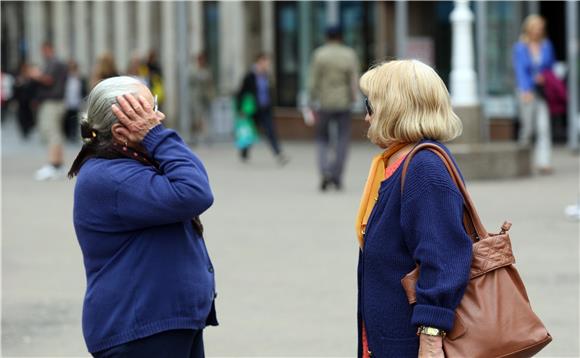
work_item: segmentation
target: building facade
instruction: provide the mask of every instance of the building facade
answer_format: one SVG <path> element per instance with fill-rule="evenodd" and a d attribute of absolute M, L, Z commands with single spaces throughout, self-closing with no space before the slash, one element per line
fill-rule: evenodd
<path fill-rule="evenodd" d="M 98 56 L 107 51 L 113 53 L 120 72 L 126 71 L 132 55 L 144 56 L 152 48 L 160 54 L 166 97 L 164 108 L 170 118 L 177 118 L 181 101 L 186 100 L 179 82 L 191 69 L 194 57 L 202 51 L 207 55 L 220 96 L 229 97 L 235 92 L 244 73 L 258 54 L 264 52 L 272 55 L 277 107 L 296 108 L 303 101 L 311 52 L 324 41 L 325 28 L 332 24 L 341 24 L 345 42 L 359 54 L 362 72 L 375 63 L 394 58 L 418 58 L 434 67 L 447 84 L 451 70 L 451 24 L 449 18 L 455 4 L 451 1 L 273 1 L 202 1 L 184 2 L 162 1 L 53 1 L 22 2 L 2 1 L 2 71 L 14 71 L 23 59 L 40 65 L 42 60 L 40 50 L 42 42 L 49 40 L 55 45 L 57 55 L 64 59 L 73 58 L 78 62 L 82 73 L 88 75 Z M 547 18 L 549 35 L 555 45 L 557 60 L 565 62 L 567 53 L 565 1 L 494 2 L 471 2 L 470 6 L 475 15 L 476 64 L 479 92 L 485 115 L 495 127 L 499 136 L 512 136 L 501 132 L 503 127 L 512 129 L 516 112 L 513 73 L 511 65 L 511 47 L 518 38 L 522 20 L 528 13 L 541 13 Z M 187 15 L 184 26 L 187 30 L 186 36 L 179 36 L 178 18 L 184 11 Z M 181 66 L 177 58 L 185 52 L 189 66 Z"/>

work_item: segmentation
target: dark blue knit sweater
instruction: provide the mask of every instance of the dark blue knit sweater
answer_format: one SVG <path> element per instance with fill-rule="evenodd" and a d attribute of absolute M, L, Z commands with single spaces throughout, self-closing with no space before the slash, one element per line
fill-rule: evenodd
<path fill-rule="evenodd" d="M 455 309 L 463 296 L 468 280 L 473 245 L 462 227 L 463 199 L 441 159 L 434 153 L 424 150 L 414 156 L 408 169 L 404 191 L 401 196 L 401 180 L 402 166 L 389 178 L 382 183 L 379 192 L 379 199 L 371 213 L 366 230 L 364 246 L 359 257 L 359 295 L 358 299 L 359 337 L 361 321 L 365 323 L 369 347 L 375 357 L 417 358 L 419 341 L 416 332 L 419 325 L 436 327 L 448 331 L 453 327 Z M 417 302 L 413 307 L 409 304 L 400 280 L 415 267 L 417 262 L 421 265 L 421 273 L 417 288 Z M 361 352 L 361 343 L 359 339 L 359 356 Z"/>
<path fill-rule="evenodd" d="M 192 227 L 191 219 L 207 210 L 212 205 L 213 199 L 205 169 L 199 159 L 192 153 L 175 132 L 158 125 L 149 132 L 143 141 L 146 150 L 159 164 L 160 170 L 131 159 L 90 159 L 82 167 L 77 179 L 74 197 L 74 225 L 83 255 L 87 281 L 82 320 L 84 337 L 89 351 L 95 352 L 160 332 L 173 329 L 202 329 L 208 324 L 216 324 L 213 302 L 215 296 L 213 268 L 203 240 Z"/>

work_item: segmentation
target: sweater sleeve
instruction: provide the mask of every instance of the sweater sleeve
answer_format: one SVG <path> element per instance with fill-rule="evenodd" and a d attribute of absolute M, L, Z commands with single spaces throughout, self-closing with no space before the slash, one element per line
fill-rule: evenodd
<path fill-rule="evenodd" d="M 133 230 L 145 227 L 174 223 L 189 220 L 207 210 L 213 204 L 213 197 L 209 184 L 207 173 L 202 163 L 190 150 L 180 138 L 174 130 L 165 129 L 162 125 L 158 125 L 149 131 L 142 143 L 153 158 L 160 163 L 160 171 L 152 167 L 146 167 L 131 175 L 119 185 L 116 201 L 117 213 L 127 229 Z"/>
<path fill-rule="evenodd" d="M 512 62 L 515 74 L 518 91 L 530 91 L 534 88 L 534 84 L 533 79 L 527 69 L 527 50 L 526 46 L 522 43 L 516 43 L 513 48 L 512 58 Z"/>
<path fill-rule="evenodd" d="M 465 231 L 462 223 L 463 207 L 463 198 L 440 159 L 432 153 L 423 152 L 418 154 L 410 165 L 402 199 L 401 216 L 401 223 L 407 246 L 416 262 L 420 265 L 420 275 L 416 288 L 417 302 L 414 307 L 411 320 L 414 325 L 424 325 L 450 331 L 453 326 L 456 308 L 461 300 L 468 282 L 472 255 L 472 243 Z M 429 160 L 419 160 L 422 158 L 429 158 Z"/>

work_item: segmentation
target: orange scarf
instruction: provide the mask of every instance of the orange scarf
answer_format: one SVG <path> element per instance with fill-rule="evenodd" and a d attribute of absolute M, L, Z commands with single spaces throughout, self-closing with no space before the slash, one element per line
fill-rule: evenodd
<path fill-rule="evenodd" d="M 407 145 L 406 143 L 400 143 L 392 146 L 383 152 L 377 155 L 373 158 L 368 176 L 361 199 L 355 225 L 355 229 L 357 234 L 359 244 L 361 249 L 362 249 L 364 242 L 364 236 L 368 220 L 374 206 L 378 198 L 378 193 L 381 182 L 385 179 L 386 164 L 391 156 Z"/>

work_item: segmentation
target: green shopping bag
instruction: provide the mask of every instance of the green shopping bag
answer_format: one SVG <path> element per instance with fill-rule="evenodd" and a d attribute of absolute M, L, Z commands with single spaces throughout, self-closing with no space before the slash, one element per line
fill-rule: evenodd
<path fill-rule="evenodd" d="M 237 116 L 235 123 L 235 140 L 237 149 L 242 149 L 246 148 L 250 146 L 256 142 L 258 137 L 254 122 L 252 119 L 245 116 Z"/>

